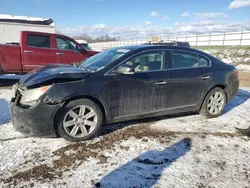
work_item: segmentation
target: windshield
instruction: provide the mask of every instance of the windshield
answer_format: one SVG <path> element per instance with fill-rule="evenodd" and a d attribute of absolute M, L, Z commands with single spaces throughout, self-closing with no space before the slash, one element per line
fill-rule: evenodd
<path fill-rule="evenodd" d="M 82 62 L 79 67 L 82 69 L 85 69 L 91 71 L 96 71 L 100 70 L 124 55 L 129 51 L 128 49 L 114 48 L 116 49 L 112 49 L 102 52 L 91 57 L 85 61 Z"/>

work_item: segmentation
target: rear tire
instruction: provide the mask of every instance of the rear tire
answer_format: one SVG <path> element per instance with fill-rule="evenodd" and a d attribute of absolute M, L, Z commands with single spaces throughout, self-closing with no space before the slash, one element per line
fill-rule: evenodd
<path fill-rule="evenodd" d="M 69 141 L 74 142 L 78 142 L 90 139 L 94 137 L 99 131 L 103 122 L 103 115 L 101 110 L 99 106 L 92 101 L 87 99 L 78 99 L 80 100 L 75 100 L 68 103 L 63 109 L 59 111 L 59 113 L 56 119 L 57 125 L 57 130 L 59 135 Z"/>
<path fill-rule="evenodd" d="M 207 94 L 207 95 L 204 100 L 200 111 L 200 114 L 206 117 L 207 118 L 214 118 L 220 116 L 223 112 L 227 101 L 226 95 L 223 89 L 217 87 L 213 89 Z"/>

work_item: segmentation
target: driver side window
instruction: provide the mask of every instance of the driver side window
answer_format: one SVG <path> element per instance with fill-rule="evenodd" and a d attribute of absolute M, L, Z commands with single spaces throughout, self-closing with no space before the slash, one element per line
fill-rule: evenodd
<path fill-rule="evenodd" d="M 150 52 L 139 55 L 131 59 L 124 64 L 129 65 L 133 67 L 135 71 L 135 72 L 139 72 L 152 71 L 160 70 L 163 68 L 164 64 L 164 52 L 160 51 L 158 52 Z"/>
<path fill-rule="evenodd" d="M 60 37 L 56 37 L 57 47 L 57 49 L 68 50 L 77 50 L 77 46 L 74 42 L 69 39 Z"/>

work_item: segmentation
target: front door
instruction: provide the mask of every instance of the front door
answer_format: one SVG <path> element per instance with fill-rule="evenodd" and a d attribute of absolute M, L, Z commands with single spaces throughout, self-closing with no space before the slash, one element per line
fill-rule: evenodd
<path fill-rule="evenodd" d="M 58 36 L 56 36 L 56 48 L 57 48 L 54 52 L 56 56 L 56 61 L 57 63 L 66 64 L 78 63 L 85 59 L 86 57 L 78 50 L 77 45 L 74 41 L 67 38 L 62 37 Z"/>
<path fill-rule="evenodd" d="M 162 110 L 166 109 L 166 105 L 167 91 L 166 85 L 168 77 L 167 73 L 164 69 L 165 59 L 164 51 L 149 51 L 136 56 L 123 63 L 134 67 L 134 74 L 129 75 L 121 74 L 115 74 L 115 68 L 111 76 L 115 77 L 114 78 L 110 85 L 111 93 L 110 99 L 111 113 L 113 118 L 135 115 L 141 115 L 149 113 L 155 113 Z"/>
<path fill-rule="evenodd" d="M 174 50 L 170 53 L 172 58 L 171 59 L 172 63 L 168 70 L 169 74 L 168 86 L 170 90 L 168 104 L 169 108 L 181 108 L 185 107 L 194 106 L 200 103 L 204 96 L 207 91 L 208 85 L 212 83 L 211 76 L 211 63 L 209 59 L 205 57 L 198 54 L 185 51 Z"/>

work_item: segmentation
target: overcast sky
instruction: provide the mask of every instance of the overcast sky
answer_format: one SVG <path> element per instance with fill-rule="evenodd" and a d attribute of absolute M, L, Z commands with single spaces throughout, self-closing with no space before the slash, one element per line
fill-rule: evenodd
<path fill-rule="evenodd" d="M 51 18 L 54 20 L 57 29 L 63 33 L 71 36 L 85 33 L 93 36 L 97 36 L 107 34 L 125 39 L 149 37 L 152 34 L 158 36 L 166 36 L 172 34 L 190 34 L 216 32 L 233 31 L 250 30 L 250 0 L 208 0 L 204 1 L 200 0 L 70 0 L 0 0 L 0 14 L 5 14 Z"/>

